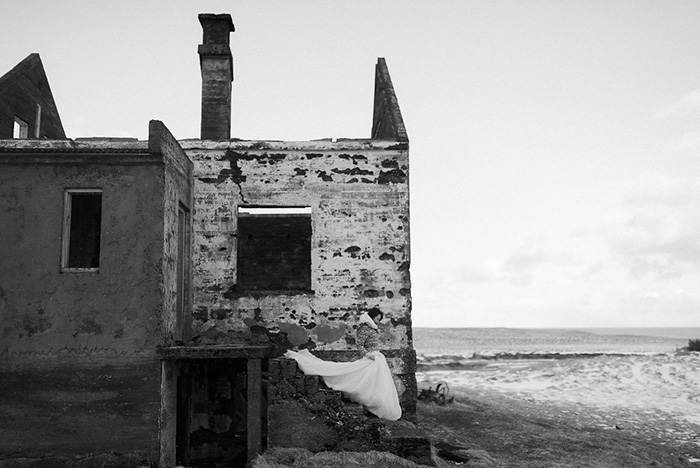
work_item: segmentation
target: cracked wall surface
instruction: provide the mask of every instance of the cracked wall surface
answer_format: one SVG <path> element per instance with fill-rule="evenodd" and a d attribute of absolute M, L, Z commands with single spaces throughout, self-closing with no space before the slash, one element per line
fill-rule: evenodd
<path fill-rule="evenodd" d="M 323 140 L 308 142 L 215 141 L 187 140 L 180 142 L 194 164 L 195 201 L 193 262 L 194 272 L 193 333 L 199 343 L 249 343 L 272 342 L 278 354 L 291 347 L 304 347 L 324 351 L 348 351 L 354 349 L 354 331 L 361 311 L 377 306 L 386 314 L 381 326 L 382 348 L 387 351 L 412 349 L 411 322 L 408 162 L 408 144 L 379 140 Z M 311 208 L 311 293 L 248 293 L 237 286 L 237 207 L 246 205 L 265 206 L 305 206 Z M 392 361 L 395 374 L 414 373 L 414 364 L 409 354 Z"/>

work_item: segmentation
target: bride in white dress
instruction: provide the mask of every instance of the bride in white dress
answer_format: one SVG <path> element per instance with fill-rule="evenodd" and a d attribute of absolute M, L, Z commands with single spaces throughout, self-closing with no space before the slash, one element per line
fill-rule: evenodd
<path fill-rule="evenodd" d="M 383 354 L 378 351 L 379 333 L 377 324 L 384 316 L 379 309 L 373 308 L 360 316 L 356 337 L 358 346 L 363 354 L 361 359 L 350 362 L 344 362 L 324 361 L 311 354 L 308 350 L 294 351 L 287 351 L 285 357 L 296 360 L 301 370 L 308 375 L 320 375 L 328 387 L 341 392 L 352 401 L 363 404 L 367 410 L 381 418 L 393 421 L 398 420 L 401 416 L 401 410 L 396 389 L 386 360 Z"/>

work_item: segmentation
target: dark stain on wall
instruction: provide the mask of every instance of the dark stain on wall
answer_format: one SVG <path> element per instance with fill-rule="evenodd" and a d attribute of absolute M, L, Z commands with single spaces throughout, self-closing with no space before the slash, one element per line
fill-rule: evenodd
<path fill-rule="evenodd" d="M 361 248 L 357 246 L 351 246 L 347 248 L 346 247 L 345 252 L 348 253 L 353 258 L 357 258 L 359 255 L 360 250 L 361 252 Z"/>
<path fill-rule="evenodd" d="M 338 157 L 341 159 L 348 160 L 352 160 L 353 164 L 357 165 L 358 161 L 367 161 L 367 157 L 363 155 L 359 154 L 352 155 L 346 154 L 340 154 Z"/>
<path fill-rule="evenodd" d="M 332 176 L 326 173 L 326 171 L 322 171 L 318 170 L 316 172 L 319 178 L 321 178 L 323 181 L 330 182 L 334 180 Z"/>
<path fill-rule="evenodd" d="M 220 308 L 218 309 L 212 309 L 210 315 L 213 318 L 217 320 L 223 320 L 227 318 L 229 314 L 229 309 Z"/>
<path fill-rule="evenodd" d="M 342 338 L 347 333 L 348 327 L 345 323 L 341 323 L 337 326 L 332 326 L 325 324 L 318 326 L 316 330 L 316 335 L 319 341 L 326 343 L 334 342 Z"/>
<path fill-rule="evenodd" d="M 391 184 L 389 183 L 398 184 L 405 183 L 407 177 L 405 172 L 400 169 L 396 168 L 388 171 L 381 171 L 376 181 L 380 184 Z"/>
<path fill-rule="evenodd" d="M 306 153 L 306 158 L 310 160 L 317 158 L 323 157 L 323 154 L 319 153 Z"/>
<path fill-rule="evenodd" d="M 222 169 L 219 174 L 216 178 L 206 177 L 200 177 L 199 180 L 206 183 L 216 184 L 221 183 L 228 179 L 235 181 L 241 179 L 245 180 L 245 176 L 241 176 L 240 169 L 236 168 L 234 169 Z"/>
<path fill-rule="evenodd" d="M 237 286 L 238 285 L 234 284 L 222 295 L 226 299 L 232 300 L 238 297 L 238 293 Z"/>
<path fill-rule="evenodd" d="M 203 322 L 208 320 L 209 318 L 209 310 L 207 307 L 201 306 L 197 306 L 193 311 L 193 318 L 196 320 L 202 321 Z"/>
<path fill-rule="evenodd" d="M 21 324 L 21 329 L 25 332 L 27 336 L 31 336 L 38 333 L 41 333 L 47 330 L 51 327 L 51 323 L 45 316 L 45 311 L 40 307 L 36 315 L 32 315 L 28 314 L 23 317 Z"/>
<path fill-rule="evenodd" d="M 388 260 L 395 261 L 395 256 L 391 254 L 385 252 L 378 258 L 381 260 Z"/>
<path fill-rule="evenodd" d="M 76 333 L 100 335 L 102 334 L 103 330 L 101 325 L 95 322 L 95 318 L 91 316 L 89 317 L 84 317 L 78 325 Z"/>
<path fill-rule="evenodd" d="M 305 328 L 299 325 L 290 323 L 283 323 L 285 322 L 279 324 L 279 328 L 281 333 L 287 333 L 287 338 L 292 345 L 298 346 L 307 342 L 309 337 Z"/>
<path fill-rule="evenodd" d="M 348 169 L 337 169 L 335 168 L 331 169 L 331 171 L 338 174 L 355 175 L 373 175 L 373 172 L 369 170 L 365 170 L 358 167 L 354 167 L 356 168 Z"/>

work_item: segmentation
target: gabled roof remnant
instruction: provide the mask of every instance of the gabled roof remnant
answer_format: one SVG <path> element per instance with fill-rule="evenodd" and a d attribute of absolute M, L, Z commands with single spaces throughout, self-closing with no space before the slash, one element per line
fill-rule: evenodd
<path fill-rule="evenodd" d="M 385 59 L 380 57 L 375 68 L 375 83 L 374 106 L 373 120 L 371 137 L 374 139 L 387 139 L 407 142 L 408 138 L 397 99 Z"/>

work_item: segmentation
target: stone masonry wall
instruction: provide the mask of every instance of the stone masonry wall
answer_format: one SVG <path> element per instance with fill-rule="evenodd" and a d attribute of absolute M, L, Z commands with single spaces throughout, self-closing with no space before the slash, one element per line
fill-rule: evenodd
<path fill-rule="evenodd" d="M 333 351 L 354 349 L 354 327 L 363 308 L 378 307 L 386 314 L 381 330 L 383 351 L 412 350 L 411 323 L 408 164 L 408 147 L 395 141 L 354 140 L 298 142 L 212 141 L 188 140 L 179 142 L 194 164 L 195 195 L 194 234 L 194 276 L 193 333 L 201 343 L 275 343 L 279 352 L 294 347 Z M 307 206 L 311 208 L 312 237 L 311 242 L 311 292 L 302 294 L 245 294 L 237 289 L 236 265 L 237 243 L 237 207 L 243 205 L 288 206 Z M 394 373 L 413 373 L 410 351 L 407 358 L 390 360 Z"/>

